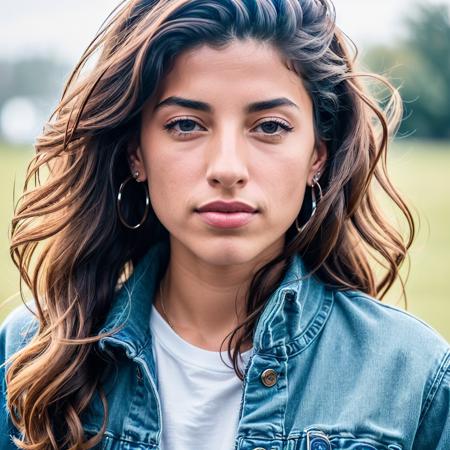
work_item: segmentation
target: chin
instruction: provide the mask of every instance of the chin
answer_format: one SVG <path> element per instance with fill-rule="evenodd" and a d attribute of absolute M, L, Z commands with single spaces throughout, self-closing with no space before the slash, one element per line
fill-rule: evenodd
<path fill-rule="evenodd" d="M 271 246 L 270 243 L 258 241 L 254 238 L 252 238 L 248 236 L 219 236 L 190 240 L 184 244 L 197 258 L 212 266 L 231 266 L 248 264 L 253 262 L 257 263 L 263 254 L 266 253 Z"/>

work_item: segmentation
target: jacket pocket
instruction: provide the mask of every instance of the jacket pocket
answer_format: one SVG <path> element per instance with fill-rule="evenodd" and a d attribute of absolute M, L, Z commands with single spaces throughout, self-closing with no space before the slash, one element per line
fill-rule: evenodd
<path fill-rule="evenodd" d="M 297 448 L 299 450 L 403 450 L 403 448 L 399 443 L 385 439 L 381 440 L 377 438 L 373 438 L 368 432 L 367 435 L 355 435 L 349 432 L 340 431 L 335 433 L 331 430 L 324 430 L 314 427 L 309 427 L 304 430 L 304 434 L 301 439 Z"/>
<path fill-rule="evenodd" d="M 114 435 L 108 431 L 106 431 L 100 443 L 99 443 L 91 450 L 157 450 L 157 444 L 146 444 L 138 442 L 134 442 L 127 439 L 121 436 Z M 84 428 L 86 438 L 90 438 L 94 436 L 97 432 L 87 427 Z"/>

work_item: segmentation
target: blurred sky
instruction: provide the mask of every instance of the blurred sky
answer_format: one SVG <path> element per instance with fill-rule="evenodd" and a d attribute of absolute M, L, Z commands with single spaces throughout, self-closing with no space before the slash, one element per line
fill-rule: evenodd
<path fill-rule="evenodd" d="M 0 57 L 14 58 L 31 54 L 56 55 L 71 64 L 76 62 L 108 14 L 121 1 L 115 0 L 23 0 L 16 1 L 0 0 Z M 337 13 L 337 22 L 341 27 L 358 45 L 376 42 L 384 42 L 400 37 L 402 33 L 401 20 L 411 9 L 415 3 L 445 3 L 450 6 L 450 0 L 334 0 Z"/>

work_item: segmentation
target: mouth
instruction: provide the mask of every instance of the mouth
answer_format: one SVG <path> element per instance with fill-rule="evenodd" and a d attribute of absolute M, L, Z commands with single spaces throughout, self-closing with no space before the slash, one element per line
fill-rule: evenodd
<path fill-rule="evenodd" d="M 206 204 L 195 210 L 195 211 L 206 224 L 218 228 L 236 228 L 241 227 L 249 223 L 259 211 L 258 209 L 247 203 L 239 201 L 226 202 L 221 200 L 217 200 Z"/>
<path fill-rule="evenodd" d="M 243 227 L 253 220 L 257 213 L 256 211 L 252 212 L 246 212 L 238 211 L 234 212 L 212 211 L 196 211 L 204 222 L 212 227 L 226 229 Z"/>
<path fill-rule="evenodd" d="M 251 205 L 244 202 L 238 201 L 227 202 L 225 201 L 220 200 L 216 201 L 210 202 L 202 206 L 194 211 L 202 213 L 205 212 L 211 212 L 234 213 L 240 213 L 238 212 L 247 213 L 253 213 L 259 211 Z"/>

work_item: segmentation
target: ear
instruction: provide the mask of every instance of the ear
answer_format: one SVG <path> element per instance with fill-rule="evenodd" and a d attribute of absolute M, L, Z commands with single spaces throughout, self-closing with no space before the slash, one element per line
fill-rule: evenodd
<path fill-rule="evenodd" d="M 311 186 L 313 183 L 313 179 L 314 175 L 318 173 L 322 174 L 325 166 L 328 154 L 327 147 L 325 142 L 321 140 L 316 146 L 313 152 L 310 160 L 310 164 L 311 164 L 307 179 L 307 183 Z"/>
<path fill-rule="evenodd" d="M 141 150 L 140 146 L 135 146 L 128 149 L 128 160 L 130 168 L 131 173 L 133 176 L 135 172 L 138 172 L 139 174 L 136 180 L 140 182 L 146 180 L 146 173 L 144 161 L 142 154 L 142 150 Z"/>

